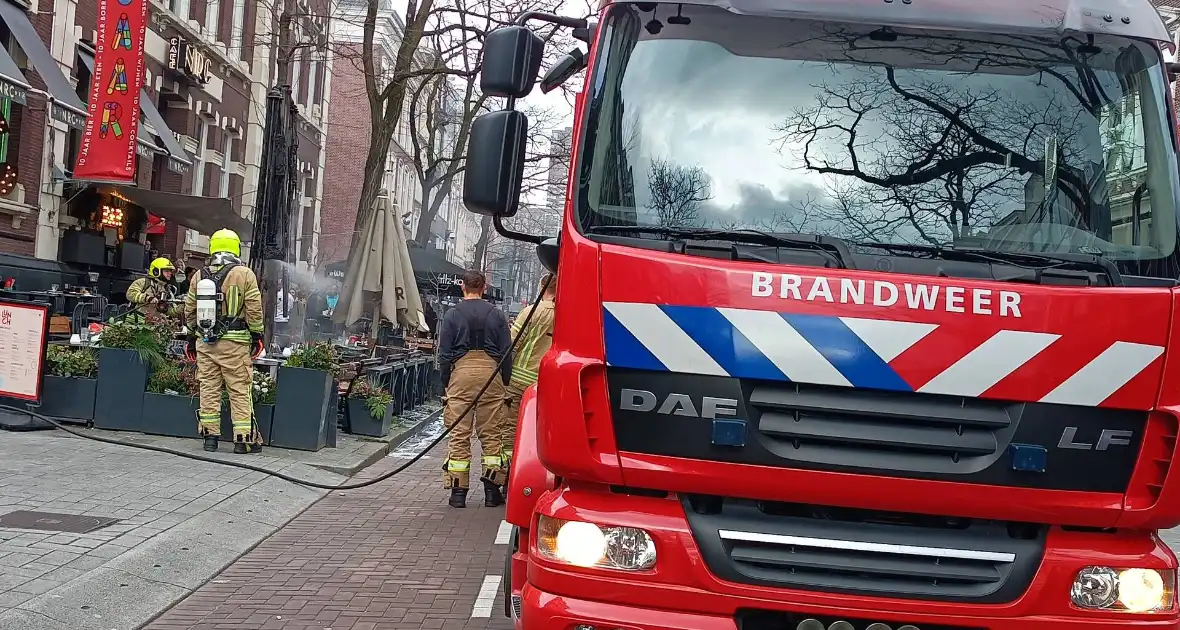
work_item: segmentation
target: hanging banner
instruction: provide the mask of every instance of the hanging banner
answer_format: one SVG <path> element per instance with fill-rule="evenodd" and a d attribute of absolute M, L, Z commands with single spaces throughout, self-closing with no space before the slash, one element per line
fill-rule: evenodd
<path fill-rule="evenodd" d="M 133 182 L 136 178 L 136 158 L 141 88 L 144 71 L 144 46 L 148 12 L 148 0 L 98 0 L 97 40 L 88 107 L 88 115 L 73 175 L 75 179 L 123 182 Z"/>

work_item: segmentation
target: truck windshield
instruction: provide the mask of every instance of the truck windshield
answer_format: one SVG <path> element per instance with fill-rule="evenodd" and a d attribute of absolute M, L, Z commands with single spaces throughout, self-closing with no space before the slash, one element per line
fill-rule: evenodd
<path fill-rule="evenodd" d="M 1070 34 L 1047 36 L 918 30 L 738 15 L 710 5 L 625 4 L 612 7 L 591 85 L 578 198 L 578 223 L 587 233 L 606 226 L 652 226 L 809 233 L 908 246 L 985 248 L 989 250 L 1097 254 L 1115 261 L 1126 273 L 1176 276 L 1177 164 L 1165 104 L 1165 84 L 1158 47 L 1152 43 L 1105 35 Z"/>

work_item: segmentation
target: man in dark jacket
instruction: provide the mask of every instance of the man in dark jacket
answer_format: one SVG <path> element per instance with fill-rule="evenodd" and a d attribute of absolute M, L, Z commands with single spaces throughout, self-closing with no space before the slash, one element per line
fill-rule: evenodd
<path fill-rule="evenodd" d="M 502 312 L 481 298 L 486 284 L 485 276 L 477 271 L 466 271 L 463 278 L 464 299 L 459 305 L 447 312 L 442 321 L 439 342 L 439 358 L 443 384 L 446 389 L 444 419 L 447 427 L 453 426 L 444 467 L 444 486 L 451 491 L 449 506 L 459 508 L 466 507 L 471 463 L 471 441 L 473 429 L 479 439 L 482 451 L 481 479 L 485 490 L 485 506 L 496 507 L 504 503 L 501 487 L 507 478 L 502 459 L 498 421 L 505 398 L 505 389 L 511 378 L 512 361 L 509 355 L 511 337 L 507 320 Z M 474 402 L 479 391 L 490 380 L 490 385 L 466 415 L 460 415 Z"/>

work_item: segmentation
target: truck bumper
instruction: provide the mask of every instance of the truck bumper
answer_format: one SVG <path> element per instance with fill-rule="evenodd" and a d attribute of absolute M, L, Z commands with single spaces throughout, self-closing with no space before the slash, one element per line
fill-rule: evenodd
<path fill-rule="evenodd" d="M 516 626 L 524 630 L 584 630 L 578 626 L 599 630 L 738 630 L 736 618 L 644 608 L 561 596 L 542 591 L 526 583 L 521 594 L 521 614 Z M 849 610 L 847 615 L 857 628 L 867 627 L 870 622 L 879 622 L 896 629 L 907 623 L 922 628 L 927 625 L 974 630 L 1105 630 L 1113 628 L 1175 630 L 1180 620 L 1142 620 L 1124 619 L 1041 616 L 1015 617 L 959 616 L 953 617 L 907 616 L 897 621 L 898 611 Z M 792 630 L 798 622 L 790 623 L 793 618 L 784 614 L 784 624 L 772 627 Z M 815 613 L 817 617 L 828 621 L 831 616 Z M 796 614 L 806 618 L 808 611 L 800 610 Z"/>

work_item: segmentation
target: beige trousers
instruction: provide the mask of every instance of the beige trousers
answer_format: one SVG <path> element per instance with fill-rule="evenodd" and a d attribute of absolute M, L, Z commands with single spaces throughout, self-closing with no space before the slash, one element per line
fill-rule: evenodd
<path fill-rule="evenodd" d="M 497 362 L 483 351 L 470 351 L 454 364 L 446 391 L 444 415 L 445 426 L 452 428 L 444 470 L 444 483 L 446 488 L 469 488 L 471 463 L 471 442 L 473 430 L 482 448 L 482 476 L 498 484 L 503 484 L 505 478 L 502 458 L 499 426 L 505 394 L 504 384 L 496 372 Z M 460 416 L 471 404 L 489 377 L 493 380 L 469 413 Z"/>

